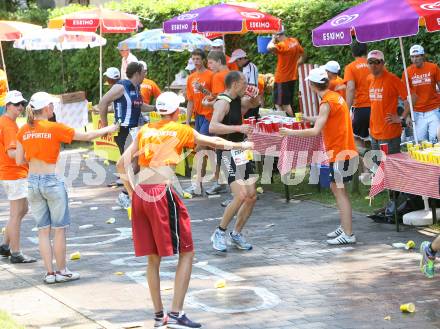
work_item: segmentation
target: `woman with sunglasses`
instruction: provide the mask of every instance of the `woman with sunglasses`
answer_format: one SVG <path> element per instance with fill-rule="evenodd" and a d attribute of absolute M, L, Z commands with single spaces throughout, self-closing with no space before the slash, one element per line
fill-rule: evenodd
<path fill-rule="evenodd" d="M 85 133 L 76 131 L 72 128 L 63 124 L 49 121 L 53 114 L 53 105 L 54 99 L 48 94 L 44 92 L 37 92 L 31 97 L 27 111 L 27 124 L 20 129 L 17 135 L 17 142 L 16 161 L 19 165 L 27 162 L 29 166 L 28 187 L 28 200 L 37 224 L 38 230 L 40 253 L 46 267 L 45 283 L 64 282 L 79 279 L 80 275 L 67 269 L 66 264 L 66 243 L 65 230 L 70 224 L 70 218 L 68 206 L 68 196 L 63 182 L 55 174 L 57 160 L 59 156 L 61 143 L 70 143 L 74 140 L 87 141 L 118 131 L 119 125 L 112 125 L 98 130 Z M 54 232 L 53 247 L 50 238 L 51 228 Z M 55 257 L 57 271 L 54 271 L 53 262 L 53 253 Z"/>
<path fill-rule="evenodd" d="M 31 263 L 36 261 L 35 258 L 26 256 L 20 252 L 20 231 L 22 219 L 28 213 L 27 188 L 27 183 L 28 167 L 25 165 L 17 165 L 15 161 L 16 153 L 16 136 L 18 131 L 18 127 L 16 121 L 24 109 L 26 102 L 22 95 L 19 91 L 14 90 L 7 93 L 5 99 L 6 111 L 0 118 L 0 178 L 10 204 L 10 211 L 5 233 L 3 237 L 3 241 L 0 247 L 0 255 L 4 257 L 10 257 L 10 263 Z"/>

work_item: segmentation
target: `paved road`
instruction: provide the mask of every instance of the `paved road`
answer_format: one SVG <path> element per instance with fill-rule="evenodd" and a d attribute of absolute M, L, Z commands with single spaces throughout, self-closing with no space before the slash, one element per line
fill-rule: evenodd
<path fill-rule="evenodd" d="M 354 226 L 359 242 L 356 246 L 328 247 L 325 242 L 325 234 L 336 227 L 338 218 L 336 209 L 312 202 L 294 201 L 286 204 L 280 196 L 272 193 L 264 193 L 260 198 L 244 233 L 254 245 L 254 250 L 246 252 L 231 249 L 226 255 L 220 256 L 211 250 L 209 238 L 224 210 L 218 205 L 223 198 L 197 198 L 186 201 L 192 220 L 194 238 L 197 252 L 186 308 L 188 314 L 209 329 L 332 328 L 440 328 L 440 304 L 439 276 L 432 280 L 425 279 L 418 269 L 419 253 L 392 248 L 392 243 L 413 239 L 418 244 L 429 237 L 411 228 L 404 228 L 404 232 L 396 233 L 393 225 L 376 224 L 361 214 L 354 215 Z M 118 191 L 101 185 L 85 187 L 80 176 L 70 190 L 72 225 L 68 235 L 68 252 L 81 251 L 81 260 L 70 263 L 70 268 L 81 273 L 81 280 L 65 284 L 46 285 L 42 283 L 43 264 L 11 265 L 6 260 L 0 261 L 0 306 L 29 328 L 48 326 L 66 328 L 105 328 L 152 327 L 152 306 L 144 277 L 146 264 L 145 258 L 134 258 L 129 223 L 124 210 L 112 210 Z M 28 214 L 23 223 L 23 248 L 26 253 L 39 257 L 33 219 Z M 170 305 L 175 257 L 165 260 L 162 267 L 162 291 L 165 305 Z M 69 169 L 82 168 L 81 173 L 92 173 L 90 160 L 73 154 Z M 417 313 L 406 315 L 399 312 L 399 303 L 415 302 Z M 7 218 L 7 204 L 4 200 L 4 194 L 0 194 L 0 226 L 4 226 Z M 215 289 L 215 283 L 221 279 L 226 279 L 226 289 Z M 111 173 L 113 167 L 102 166 L 107 172 L 105 183 L 113 180 Z M 105 223 L 110 216 L 116 218 L 114 225 Z M 93 224 L 92 228 L 80 229 L 85 224 Z M 182 185 L 188 185 L 188 181 L 183 180 Z M 96 179 L 95 174 L 87 179 Z"/>

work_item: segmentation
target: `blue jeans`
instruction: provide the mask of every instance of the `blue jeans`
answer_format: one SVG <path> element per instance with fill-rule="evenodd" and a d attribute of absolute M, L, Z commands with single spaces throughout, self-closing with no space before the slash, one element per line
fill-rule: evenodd
<path fill-rule="evenodd" d="M 28 199 L 31 209 L 31 211 L 35 219 L 38 229 L 41 229 L 49 227 L 56 228 L 63 228 L 70 225 L 70 216 L 68 206 L 68 196 L 63 182 L 54 174 L 46 174 L 42 175 L 30 174 L 28 178 Z"/>
<path fill-rule="evenodd" d="M 436 109 L 426 112 L 414 112 L 415 127 L 416 131 L 417 138 L 419 142 L 424 141 L 428 141 L 434 143 L 437 141 L 437 130 L 440 124 L 440 118 L 438 114 L 440 109 Z"/>

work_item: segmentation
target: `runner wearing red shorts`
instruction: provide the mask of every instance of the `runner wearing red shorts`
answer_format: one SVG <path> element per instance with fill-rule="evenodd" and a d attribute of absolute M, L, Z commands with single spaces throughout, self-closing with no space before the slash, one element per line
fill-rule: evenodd
<path fill-rule="evenodd" d="M 167 326 L 171 328 L 200 328 L 201 325 L 188 319 L 182 310 L 191 274 L 194 249 L 191 231 L 190 219 L 187 209 L 171 186 L 176 180 L 174 172 L 174 168 L 182 159 L 183 148 L 193 148 L 196 144 L 215 148 L 240 149 L 247 149 L 252 147 L 252 143 L 238 143 L 230 142 L 218 137 L 205 136 L 197 132 L 187 125 L 177 123 L 179 112 L 179 106 L 183 99 L 172 92 L 164 92 L 156 99 L 156 109 L 163 117 L 159 122 L 151 123 L 143 126 L 137 135 L 136 139 L 124 153 L 116 165 L 126 188 L 132 199 L 132 223 L 134 247 L 136 256 L 148 256 L 147 279 L 155 313 L 155 328 Z M 179 257 L 175 279 L 174 294 L 171 311 L 165 316 L 160 291 L 160 263 L 162 257 L 174 255 L 178 253 Z M 131 162 L 137 155 L 140 169 L 137 179 L 137 185 L 133 186 Z"/>

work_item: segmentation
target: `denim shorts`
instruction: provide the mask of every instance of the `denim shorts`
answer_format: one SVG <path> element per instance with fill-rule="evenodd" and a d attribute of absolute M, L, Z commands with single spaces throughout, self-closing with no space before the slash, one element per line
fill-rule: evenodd
<path fill-rule="evenodd" d="M 42 175 L 30 174 L 28 178 L 28 199 L 32 213 L 35 219 L 38 229 L 41 229 L 49 227 L 56 228 L 62 228 L 70 226 L 70 216 L 68 206 L 68 198 L 64 183 L 54 174 L 46 174 Z"/>

